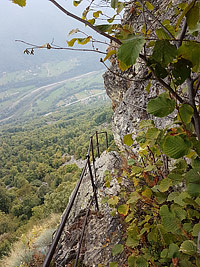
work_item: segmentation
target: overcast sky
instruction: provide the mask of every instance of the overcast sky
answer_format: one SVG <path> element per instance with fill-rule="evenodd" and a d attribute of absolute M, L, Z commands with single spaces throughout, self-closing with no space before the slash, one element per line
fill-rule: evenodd
<path fill-rule="evenodd" d="M 55 58 L 56 54 L 59 53 L 58 58 L 63 54 L 61 52 L 49 51 L 37 51 L 35 54 L 34 59 L 23 55 L 23 51 L 26 47 L 25 45 L 15 42 L 16 39 L 20 39 L 31 43 L 40 44 L 50 43 L 54 39 L 55 43 L 60 45 L 65 46 L 66 40 L 74 37 L 68 37 L 69 31 L 74 28 L 78 28 L 85 30 L 86 27 L 73 19 L 68 17 L 54 6 L 52 3 L 47 0 L 27 0 L 27 5 L 23 8 L 13 3 L 9 0 L 1 0 L 0 9 L 0 59 L 1 63 L 0 72 L 8 68 L 12 68 L 17 69 L 17 64 L 21 69 L 21 65 L 25 62 L 29 63 L 29 61 L 37 62 L 38 57 L 44 57 L 48 54 L 48 59 Z M 58 2 L 70 11 L 80 16 L 84 4 L 82 4 L 77 8 L 72 5 L 73 0 L 58 0 Z M 68 55 L 65 51 L 63 55 Z M 90 31 L 87 28 L 86 31 Z"/>

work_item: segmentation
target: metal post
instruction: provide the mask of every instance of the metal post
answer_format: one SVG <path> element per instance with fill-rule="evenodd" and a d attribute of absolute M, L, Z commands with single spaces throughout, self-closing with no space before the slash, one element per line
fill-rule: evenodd
<path fill-rule="evenodd" d="M 106 146 L 108 150 L 108 136 L 107 132 L 105 132 L 106 136 Z"/>
<path fill-rule="evenodd" d="M 99 211 L 99 209 L 97 197 L 96 186 L 94 182 L 92 171 L 90 162 L 89 155 L 87 155 L 88 162 L 88 166 L 91 180 L 94 194 L 96 205 L 97 210 Z"/>
<path fill-rule="evenodd" d="M 97 152 L 97 156 L 100 157 L 99 145 L 98 136 L 98 132 L 96 130 L 96 142 Z"/>
<path fill-rule="evenodd" d="M 79 243 L 78 250 L 75 261 L 74 267 L 77 267 L 79 257 L 82 243 L 84 235 L 87 222 L 87 218 L 88 218 L 90 212 L 90 208 L 92 204 L 94 196 L 94 194 L 89 203 L 89 204 L 87 212 L 85 217 L 84 224 L 82 230 L 81 237 Z"/>
<path fill-rule="evenodd" d="M 65 224 L 70 212 L 76 197 L 80 186 L 86 170 L 87 165 L 87 161 L 85 165 L 85 166 L 81 174 L 81 176 L 77 184 L 76 185 L 75 189 L 74 189 L 72 197 L 68 205 L 66 210 L 63 215 L 62 220 L 57 230 L 55 237 L 53 241 L 43 264 L 43 267 L 49 267 L 55 251 L 57 245 L 61 235 L 64 228 Z"/>
<path fill-rule="evenodd" d="M 91 148 L 92 156 L 93 166 L 95 178 L 96 181 L 96 174 L 95 161 L 94 152 L 93 141 L 93 137 L 92 136 L 90 137 L 91 143 Z"/>

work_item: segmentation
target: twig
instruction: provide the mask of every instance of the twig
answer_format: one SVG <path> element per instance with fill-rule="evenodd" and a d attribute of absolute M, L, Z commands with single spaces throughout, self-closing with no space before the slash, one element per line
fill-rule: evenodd
<path fill-rule="evenodd" d="M 147 13 L 155 20 L 160 24 L 161 28 L 163 28 L 163 29 L 168 35 L 168 36 L 174 40 L 175 38 L 169 31 L 162 23 L 159 19 L 154 16 L 145 6 L 142 2 L 143 1 L 138 0 L 138 1 L 144 8 Z"/>
<path fill-rule="evenodd" d="M 30 46 L 32 47 L 26 49 L 30 50 L 28 49 L 46 49 L 50 50 L 48 49 L 59 50 L 66 50 L 79 51 L 94 52 L 106 55 L 108 53 L 99 50 L 93 49 L 84 49 L 74 48 L 64 47 L 60 47 L 55 45 L 53 46 L 51 45 L 49 49 L 47 46 L 42 46 L 29 43 L 22 40 L 15 40 L 16 42 L 20 42 Z"/>

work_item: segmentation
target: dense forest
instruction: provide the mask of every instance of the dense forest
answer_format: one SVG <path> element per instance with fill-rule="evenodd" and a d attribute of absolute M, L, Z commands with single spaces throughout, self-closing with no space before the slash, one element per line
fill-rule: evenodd
<path fill-rule="evenodd" d="M 79 178 L 81 171 L 76 164 L 64 164 L 70 160 L 72 154 L 77 159 L 85 159 L 89 142 L 89 137 L 97 130 L 107 129 L 108 133 L 109 145 L 113 142 L 113 137 L 110 128 L 110 123 L 112 115 L 110 104 L 105 105 L 105 101 L 98 104 L 92 105 L 84 108 L 77 105 L 67 111 L 52 114 L 46 117 L 35 119 L 31 121 L 8 125 L 1 127 L 0 136 L 1 143 L 0 148 L 0 231 L 0 258 L 9 252 L 11 243 L 16 240 L 33 224 L 37 221 L 47 217 L 52 213 L 60 213 L 65 209 L 68 199 L 73 188 Z M 105 140 L 100 139 L 102 151 L 106 148 Z"/>

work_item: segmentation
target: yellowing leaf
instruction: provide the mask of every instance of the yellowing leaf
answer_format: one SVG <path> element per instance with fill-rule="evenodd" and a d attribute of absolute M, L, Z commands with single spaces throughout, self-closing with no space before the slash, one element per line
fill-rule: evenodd
<path fill-rule="evenodd" d="M 154 7 L 150 2 L 146 1 L 146 5 L 148 9 L 148 10 L 152 11 L 154 8 Z"/>
<path fill-rule="evenodd" d="M 91 37 L 91 36 L 86 37 L 88 38 L 77 38 L 78 44 L 79 44 L 83 45 L 88 43 L 90 41 Z"/>
<path fill-rule="evenodd" d="M 132 134 L 128 134 L 124 136 L 123 139 L 123 143 L 126 145 L 131 146 L 133 143 Z"/>
<path fill-rule="evenodd" d="M 89 19 L 88 22 L 93 25 L 94 25 L 95 21 L 94 17 L 93 19 Z"/>
<path fill-rule="evenodd" d="M 110 50 L 107 54 L 103 61 L 105 62 L 110 56 L 116 54 L 116 50 Z"/>
<path fill-rule="evenodd" d="M 73 47 L 74 44 L 77 39 L 78 38 L 74 38 L 69 41 L 67 41 L 67 43 L 69 47 Z"/>
<path fill-rule="evenodd" d="M 22 7 L 26 6 L 26 0 L 13 0 L 12 2 L 16 4 L 17 4 Z"/>
<path fill-rule="evenodd" d="M 77 27 L 76 29 L 73 29 L 67 34 L 70 35 L 74 34 L 80 31 L 79 30 Z"/>
<path fill-rule="evenodd" d="M 123 204 L 119 206 L 118 209 L 119 214 L 126 216 L 128 213 L 129 209 L 129 205 L 125 204 Z"/>
<path fill-rule="evenodd" d="M 101 13 L 102 15 L 102 11 L 95 11 L 97 12 L 93 12 L 93 17 L 98 18 Z"/>
<path fill-rule="evenodd" d="M 79 1 L 75 0 L 73 1 L 73 5 L 76 7 L 83 1 L 81 0 Z"/>
<path fill-rule="evenodd" d="M 150 188 L 146 188 L 142 193 L 142 196 L 149 198 L 151 198 L 152 194 L 152 192 Z"/>
<path fill-rule="evenodd" d="M 108 205 L 111 206 L 115 206 L 118 202 L 119 200 L 117 196 L 114 196 L 108 200 Z"/>
<path fill-rule="evenodd" d="M 159 186 L 160 193 L 161 192 L 165 192 L 170 188 L 168 187 L 172 186 L 172 180 L 168 178 L 166 178 L 162 180 Z"/>
<path fill-rule="evenodd" d="M 120 60 L 118 60 L 118 65 L 121 70 L 124 71 L 131 67 L 131 65 L 128 66 L 125 64 Z"/>

